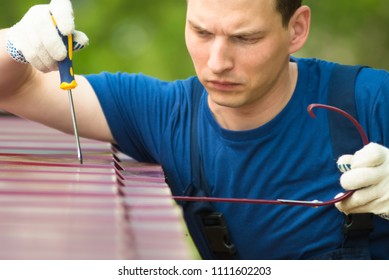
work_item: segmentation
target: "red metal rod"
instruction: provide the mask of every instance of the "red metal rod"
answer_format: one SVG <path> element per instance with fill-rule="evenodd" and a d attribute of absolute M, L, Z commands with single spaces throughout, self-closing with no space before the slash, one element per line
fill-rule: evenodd
<path fill-rule="evenodd" d="M 318 207 L 332 205 L 343 200 L 352 195 L 353 191 L 349 191 L 336 198 L 326 201 L 317 201 L 319 200 L 307 201 L 296 200 L 280 199 L 271 200 L 263 199 L 234 198 L 203 197 L 179 196 L 173 196 L 174 199 L 178 201 L 206 202 L 225 203 L 238 203 L 261 204 L 286 205 L 297 206 L 301 206 Z M 310 104 L 307 109 L 311 117 L 314 118 L 316 117 L 312 109 L 318 108 L 322 108 L 334 111 L 342 115 L 352 122 L 358 131 L 361 137 L 363 144 L 366 145 L 369 143 L 368 137 L 362 127 L 356 119 L 346 112 L 336 107 L 322 104 Z"/>
<path fill-rule="evenodd" d="M 369 142 L 368 138 L 365 132 L 362 127 L 356 119 L 346 112 L 336 107 L 322 104 L 310 104 L 307 108 L 308 112 L 312 118 L 316 117 L 313 111 L 314 108 L 322 108 L 334 111 L 341 114 L 342 115 L 351 121 L 359 133 L 363 142 L 363 145 L 367 145 Z"/>
<path fill-rule="evenodd" d="M 318 207 L 332 205 L 350 196 L 354 191 L 350 191 L 345 193 L 341 196 L 337 198 L 326 201 L 317 201 L 319 200 L 307 201 L 294 200 L 280 199 L 271 200 L 263 199 L 258 199 L 236 198 L 228 198 L 206 197 L 202 197 L 180 196 L 173 196 L 174 199 L 178 201 L 206 202 L 225 203 L 237 203 L 260 204 L 267 204 L 280 205 L 303 206 Z"/>

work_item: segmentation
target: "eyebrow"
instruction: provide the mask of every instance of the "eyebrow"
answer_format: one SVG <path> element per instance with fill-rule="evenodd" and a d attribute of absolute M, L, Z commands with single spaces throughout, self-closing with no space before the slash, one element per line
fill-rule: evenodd
<path fill-rule="evenodd" d="M 206 31 L 207 31 L 206 29 L 202 27 L 197 24 L 194 23 L 190 20 L 188 20 L 189 25 L 191 25 L 191 27 L 197 30 Z"/>
<path fill-rule="evenodd" d="M 253 31 L 247 30 L 249 31 L 239 31 L 235 33 L 227 35 L 233 37 L 246 37 L 262 35 L 266 32 L 262 30 L 251 30 Z M 206 28 L 202 27 L 195 23 L 190 20 L 188 20 L 189 25 L 194 29 L 200 31 L 204 31 L 212 33 L 213 32 L 208 31 Z"/>
<path fill-rule="evenodd" d="M 231 36 L 240 37 L 249 37 L 254 36 L 263 35 L 265 32 L 261 30 L 255 30 L 251 31 L 246 31 L 238 32 L 236 33 L 231 35 Z"/>

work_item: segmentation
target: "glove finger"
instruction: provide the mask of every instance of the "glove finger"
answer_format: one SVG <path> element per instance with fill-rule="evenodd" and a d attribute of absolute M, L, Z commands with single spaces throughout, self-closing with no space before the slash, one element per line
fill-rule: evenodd
<path fill-rule="evenodd" d="M 379 183 L 385 176 L 385 173 L 382 168 L 378 167 L 370 167 L 366 168 L 362 168 L 352 169 L 349 171 L 344 173 L 340 178 L 340 183 L 343 188 L 347 190 L 354 190 L 362 188 Z"/>
<path fill-rule="evenodd" d="M 72 33 L 75 27 L 74 20 L 72 4 L 70 0 L 52 0 L 49 5 L 49 9 L 55 20 L 58 28 L 62 35 L 68 35 Z"/>
<path fill-rule="evenodd" d="M 89 39 L 86 34 L 80 31 L 75 30 L 73 33 L 73 50 L 76 51 L 82 49 L 89 44 Z"/>
<path fill-rule="evenodd" d="M 337 166 L 340 172 L 344 173 L 345 172 L 350 170 L 351 168 L 352 155 L 344 155 L 340 157 L 339 158 L 337 162 Z"/>
<path fill-rule="evenodd" d="M 50 57 L 43 45 L 39 45 L 34 44 L 36 49 L 33 48 L 29 50 L 24 52 L 24 55 L 27 61 L 29 61 L 32 66 L 42 72 L 46 73 L 51 71 L 54 67 L 52 62 L 53 60 L 48 58 L 50 58 Z M 35 50 L 39 48 L 39 56 L 37 51 Z"/>
<path fill-rule="evenodd" d="M 46 51 L 47 56 L 41 58 L 48 63 L 45 64 L 51 64 L 55 61 L 61 61 L 66 58 L 67 51 L 62 39 L 59 34 L 50 17 L 47 17 L 44 24 L 39 32 L 39 39 L 43 47 Z"/>
<path fill-rule="evenodd" d="M 370 143 L 364 147 L 360 150 L 356 152 L 352 159 L 351 164 L 351 168 L 368 167 L 372 167 L 381 165 L 386 159 L 386 148 L 382 146 L 375 143 Z"/>
<path fill-rule="evenodd" d="M 47 52 L 43 46 L 40 41 L 39 36 L 32 27 L 25 28 L 26 34 L 23 39 L 19 41 L 22 47 L 19 48 L 23 54 L 26 60 L 34 67 L 43 72 L 48 72 L 49 68 L 47 65 L 47 60 L 45 63 L 42 59 L 42 57 L 47 57 Z"/>
<path fill-rule="evenodd" d="M 40 40 L 43 42 L 44 46 L 48 54 L 48 58 L 46 62 L 45 57 L 42 58 L 44 63 L 51 69 L 57 69 L 57 61 L 61 61 L 65 58 L 67 54 L 67 50 L 63 42 L 56 29 L 57 28 L 50 28 L 50 32 L 49 30 L 46 34 L 41 33 L 41 35 L 47 37 L 47 38 Z M 88 37 L 84 33 L 79 31 L 75 31 L 73 37 L 73 50 L 79 50 L 85 47 L 88 42 Z M 54 59 L 56 66 L 54 67 L 52 66 L 53 62 L 50 58 Z"/>
<path fill-rule="evenodd" d="M 371 186 L 354 192 L 350 197 L 342 201 L 335 204 L 336 208 L 342 212 L 347 214 L 352 213 L 370 213 L 379 214 L 383 213 L 387 211 L 387 207 L 386 203 L 387 199 L 383 196 L 381 191 L 379 191 L 380 188 L 376 186 Z"/>
<path fill-rule="evenodd" d="M 47 13 L 47 17 L 41 15 L 41 17 L 36 25 L 32 24 L 25 27 L 26 33 L 25 39 L 30 43 L 26 43 L 25 46 L 30 46 L 22 48 L 22 52 L 31 65 L 43 72 L 47 72 L 56 69 L 56 61 L 64 59 L 66 55 L 66 50 L 59 36 L 54 27 L 48 12 Z M 42 28 L 37 29 L 36 26 L 41 26 Z"/>
<path fill-rule="evenodd" d="M 335 199 L 336 199 L 344 195 L 346 193 L 343 192 L 341 192 L 337 194 L 334 198 Z"/>

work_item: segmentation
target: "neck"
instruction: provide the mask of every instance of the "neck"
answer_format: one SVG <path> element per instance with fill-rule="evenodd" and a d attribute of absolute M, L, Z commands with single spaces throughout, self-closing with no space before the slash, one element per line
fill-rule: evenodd
<path fill-rule="evenodd" d="M 297 64 L 291 62 L 288 69 L 281 75 L 277 82 L 268 92 L 264 94 L 254 102 L 248 105 L 237 108 L 233 108 L 222 106 L 212 103 L 208 96 L 208 103 L 213 114 L 220 126 L 226 129 L 238 131 L 255 129 L 267 123 L 280 113 L 290 100 L 296 87 L 298 73 L 297 68 Z"/>

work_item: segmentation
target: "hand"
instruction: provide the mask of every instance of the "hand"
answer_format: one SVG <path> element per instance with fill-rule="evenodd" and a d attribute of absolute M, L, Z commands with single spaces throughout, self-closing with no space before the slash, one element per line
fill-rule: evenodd
<path fill-rule="evenodd" d="M 353 155 L 345 155 L 339 158 L 338 163 L 338 167 L 343 173 L 340 179 L 341 186 L 346 190 L 356 190 L 349 198 L 339 202 L 335 205 L 339 210 L 347 214 L 352 213 L 372 213 L 380 216 L 384 218 L 388 218 L 389 212 L 389 149 L 376 143 L 370 143 L 357 152 Z"/>
<path fill-rule="evenodd" d="M 66 48 L 52 20 L 51 15 L 54 17 L 59 31 L 65 36 L 73 34 L 74 48 L 76 50 L 83 48 L 88 42 L 88 37 L 83 33 L 79 31 L 75 31 L 75 29 L 72 5 L 70 0 L 53 0 L 47 5 L 41 5 L 33 6 L 18 23 L 9 29 L 7 36 L 7 51 L 13 58 L 19 62 L 25 63 L 29 63 L 34 67 L 43 72 L 55 71 L 58 67 L 58 61 L 65 59 L 67 52 Z"/>

